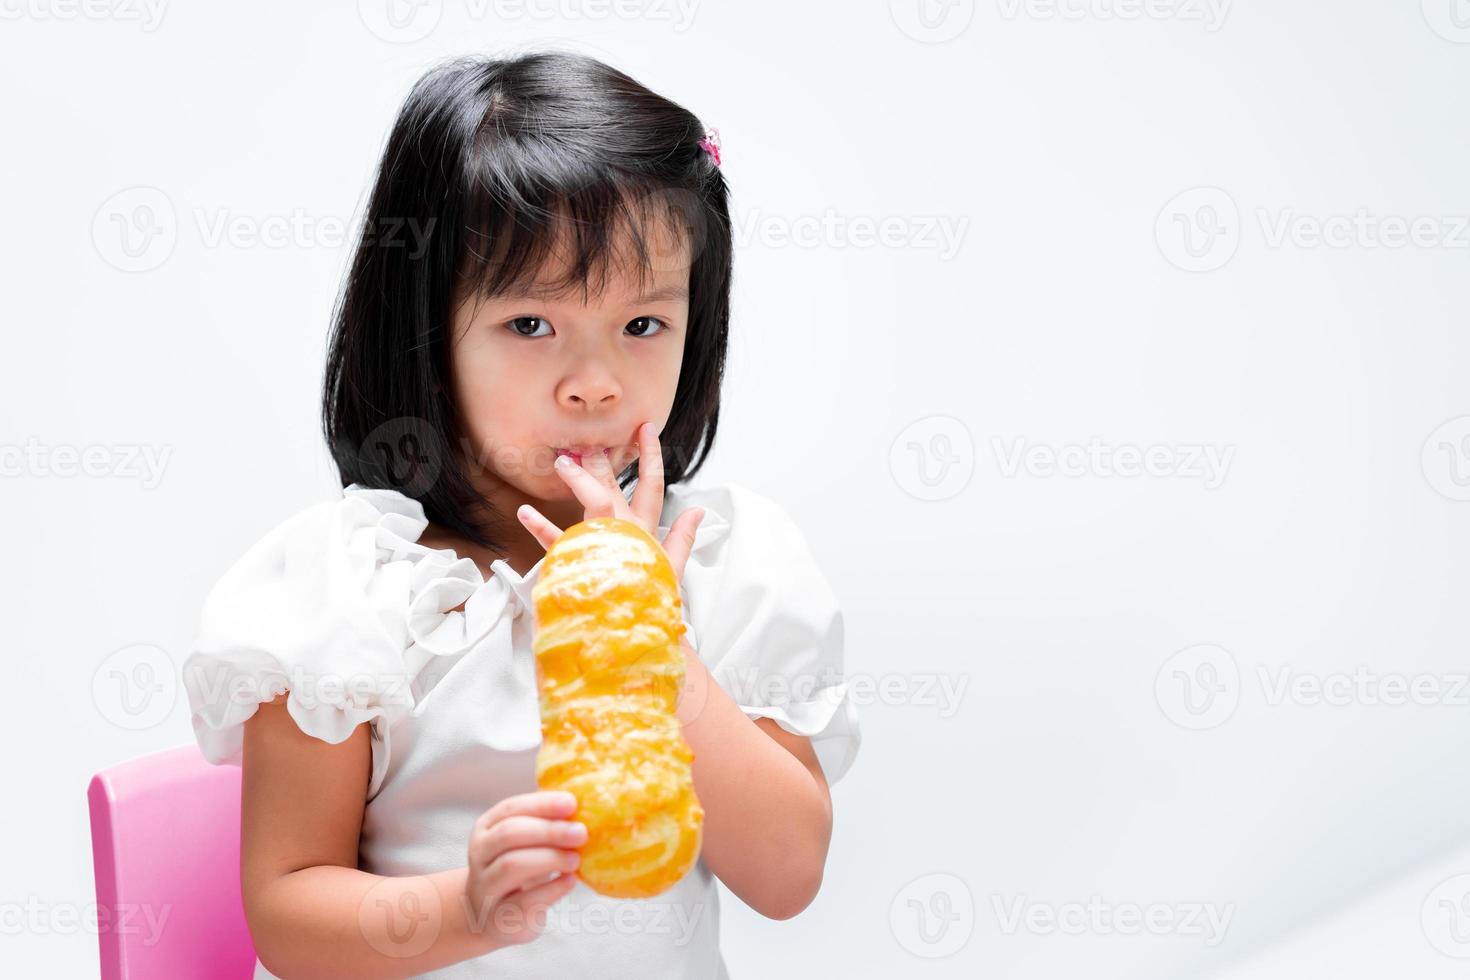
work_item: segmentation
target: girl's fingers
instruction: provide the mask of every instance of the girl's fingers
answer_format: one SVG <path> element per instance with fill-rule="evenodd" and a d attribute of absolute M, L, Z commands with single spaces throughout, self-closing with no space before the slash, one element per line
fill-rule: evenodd
<path fill-rule="evenodd" d="M 676 580 L 682 579 L 685 566 L 692 548 L 697 528 L 705 513 L 702 508 L 691 508 L 678 515 L 662 543 L 665 552 L 673 569 Z"/>
<path fill-rule="evenodd" d="M 638 463 L 638 474 L 631 505 L 634 514 L 642 518 L 646 527 L 657 527 L 661 516 L 664 500 L 663 463 L 660 443 L 653 422 L 645 422 L 638 429 L 639 456 Z"/>
<path fill-rule="evenodd" d="M 613 501 L 613 513 L 620 517 L 628 508 L 628 498 L 623 492 L 622 486 L 617 485 L 617 470 L 613 469 L 612 455 L 583 455 L 582 460 L 582 467 L 592 479 L 597 480 Z M 626 454 L 626 450 L 609 450 L 610 454 Z"/>
<path fill-rule="evenodd" d="M 559 456 L 555 464 L 557 472 L 571 488 L 586 512 L 587 518 L 605 516 L 616 516 L 616 502 L 627 504 L 621 494 L 613 491 L 568 456 Z"/>
<path fill-rule="evenodd" d="M 530 505 L 522 505 L 517 511 L 517 517 L 527 529 L 545 549 L 549 550 L 563 532 Z"/>
<path fill-rule="evenodd" d="M 623 496 L 617 481 L 617 474 L 609 457 L 600 453 L 592 456 L 583 457 L 582 468 L 608 490 Z"/>

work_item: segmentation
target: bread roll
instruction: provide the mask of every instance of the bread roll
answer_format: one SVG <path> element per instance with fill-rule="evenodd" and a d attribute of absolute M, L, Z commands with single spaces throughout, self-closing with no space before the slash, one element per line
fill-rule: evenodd
<path fill-rule="evenodd" d="M 567 529 L 548 552 L 533 592 L 538 689 L 543 740 L 536 758 L 536 778 L 540 789 L 570 791 L 580 803 L 573 818 L 588 825 L 577 875 L 599 894 L 621 898 L 647 898 L 661 893 L 681 879 L 697 860 L 702 838 L 703 811 L 694 792 L 691 765 L 694 757 L 674 713 L 685 672 L 681 638 L 685 631 L 675 573 L 657 541 L 634 522 L 616 518 L 591 518 Z"/>

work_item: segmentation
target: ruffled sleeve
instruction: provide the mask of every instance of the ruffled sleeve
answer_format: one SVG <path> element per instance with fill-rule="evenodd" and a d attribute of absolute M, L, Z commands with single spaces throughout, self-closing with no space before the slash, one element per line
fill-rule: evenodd
<path fill-rule="evenodd" d="M 439 641 L 458 634 L 466 642 L 463 616 L 440 611 L 437 602 L 460 602 L 465 595 L 440 596 L 444 585 L 468 577 L 463 594 L 479 579 L 441 553 L 414 544 L 426 524 L 419 502 L 391 492 L 354 487 L 341 499 L 314 504 L 269 531 L 221 577 L 205 598 L 194 645 L 182 668 L 194 733 L 202 754 L 212 763 L 241 763 L 244 723 L 266 702 L 287 691 L 287 713 L 304 733 L 334 744 L 344 742 L 361 723 L 369 722 L 373 765 L 366 799 L 376 795 L 388 770 L 390 727 L 414 708 L 414 677 L 438 647 L 414 641 L 431 628 Z"/>
<path fill-rule="evenodd" d="M 838 600 L 798 527 L 776 502 L 736 483 L 710 488 L 669 488 L 660 525 L 665 532 L 682 510 L 696 506 L 706 509 L 681 583 L 689 641 L 717 681 L 750 718 L 770 717 L 787 731 L 809 737 L 829 785 L 837 782 L 853 764 L 861 739 L 856 707 L 844 678 L 844 619 Z"/>

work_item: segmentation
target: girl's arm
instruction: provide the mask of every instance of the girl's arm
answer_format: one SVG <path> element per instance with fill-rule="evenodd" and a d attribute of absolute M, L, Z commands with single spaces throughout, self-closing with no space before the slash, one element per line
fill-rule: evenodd
<path fill-rule="evenodd" d="M 256 951 L 268 971 L 287 980 L 295 978 L 405 978 L 499 949 L 493 928 L 475 930 L 465 902 L 466 867 L 415 877 L 392 878 L 365 873 L 356 868 L 364 803 L 372 766 L 368 726 L 362 723 L 344 743 L 334 745 L 304 734 L 289 716 L 284 695 L 262 705 L 245 724 L 242 773 L 241 882 L 243 903 Z"/>
<path fill-rule="evenodd" d="M 695 791 L 706 813 L 702 854 L 708 866 L 729 889 L 755 910 L 772 919 L 789 919 L 808 906 L 820 888 L 832 828 L 832 806 L 827 782 L 808 738 L 787 732 L 771 719 L 761 718 L 754 723 L 713 678 L 686 640 L 680 640 L 685 653 L 686 681 L 676 713 L 695 758 L 693 769 Z"/>

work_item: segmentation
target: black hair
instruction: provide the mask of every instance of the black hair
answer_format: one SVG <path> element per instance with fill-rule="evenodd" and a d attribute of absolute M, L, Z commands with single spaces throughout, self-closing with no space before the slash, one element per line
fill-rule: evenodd
<path fill-rule="evenodd" d="M 432 68 L 411 88 L 387 140 L 344 286 L 334 310 L 323 388 L 321 424 L 342 483 L 398 490 L 421 501 L 427 518 L 470 541 L 499 551 L 504 545 L 496 531 L 506 521 L 475 488 L 468 468 L 485 462 L 466 458 L 469 440 L 453 400 L 448 364 L 454 307 L 471 296 L 495 296 L 538 281 L 538 271 L 559 240 L 573 243 L 564 287 L 601 292 L 617 241 L 632 240 L 642 278 L 655 263 L 642 233 L 656 217 L 690 250 L 689 319 L 681 370 L 669 420 L 660 436 L 666 486 L 692 477 L 706 461 L 717 429 L 728 332 L 732 254 L 726 183 L 716 163 L 699 142 L 707 131 L 695 115 L 593 57 L 544 50 L 506 59 L 461 56 Z M 624 489 L 637 477 L 636 460 L 618 478 Z"/>

